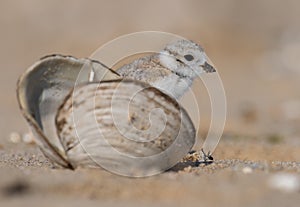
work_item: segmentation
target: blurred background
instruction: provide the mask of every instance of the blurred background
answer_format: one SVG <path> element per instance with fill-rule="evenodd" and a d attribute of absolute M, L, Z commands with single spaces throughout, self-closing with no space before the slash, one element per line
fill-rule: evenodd
<path fill-rule="evenodd" d="M 124 1 L 75 0 L 71 1 L 60 0 L 42 1 L 35 0 L 17 1 L 0 0 L 0 24 L 1 28 L 0 49 L 1 86 L 0 91 L 1 104 L 0 113 L 0 127 L 1 133 L 0 144 L 5 145 L 12 132 L 23 133 L 27 131 L 27 126 L 17 106 L 15 89 L 18 77 L 31 65 L 42 56 L 54 53 L 64 54 L 79 57 L 88 57 L 101 45 L 121 35 L 146 30 L 164 31 L 180 35 L 199 43 L 204 47 L 208 55 L 216 66 L 222 78 L 226 93 L 228 105 L 228 111 L 224 137 L 255 137 L 259 140 L 266 138 L 274 142 L 281 141 L 299 144 L 300 140 L 300 43 L 300 3 L 296 0 L 255 0 L 251 1 L 231 0 L 216 1 L 200 0 L 190 0 L 142 1 L 138 0 Z M 207 102 L 203 101 L 203 120 L 209 120 L 209 114 L 206 109 Z M 204 134 L 207 126 L 204 121 L 202 129 Z"/>

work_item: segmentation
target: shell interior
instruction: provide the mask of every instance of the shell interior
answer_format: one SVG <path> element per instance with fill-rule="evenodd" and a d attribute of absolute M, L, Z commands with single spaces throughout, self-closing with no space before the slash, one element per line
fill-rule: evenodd
<path fill-rule="evenodd" d="M 107 68 L 98 62 L 87 59 L 78 59 L 69 56 L 54 55 L 44 57 L 29 68 L 20 78 L 17 85 L 17 98 L 22 112 L 29 124 L 38 144 L 45 155 L 56 163 L 65 167 L 70 167 L 67 157 L 56 132 L 55 120 L 55 116 L 59 107 L 63 102 L 65 97 L 76 84 L 86 83 L 90 81 L 94 81 L 104 79 L 109 79 L 120 78 L 117 74 Z M 92 80 L 91 79 L 91 74 L 93 75 Z"/>

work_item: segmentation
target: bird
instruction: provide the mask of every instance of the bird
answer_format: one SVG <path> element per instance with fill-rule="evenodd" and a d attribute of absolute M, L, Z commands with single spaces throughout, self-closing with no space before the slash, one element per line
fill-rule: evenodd
<path fill-rule="evenodd" d="M 185 39 L 181 39 L 168 44 L 159 52 L 137 59 L 130 63 L 123 66 L 115 71 L 124 78 L 138 80 L 147 83 L 164 92 L 174 98 L 177 99 L 181 98 L 191 86 L 195 78 L 199 76 L 203 73 L 211 73 L 216 72 L 215 67 L 208 63 L 208 58 L 202 47 L 198 44 L 190 40 Z"/>
<path fill-rule="evenodd" d="M 101 167 L 117 174 L 129 176 L 147 176 L 156 174 L 166 170 L 178 163 L 192 148 L 196 140 L 196 129 L 191 119 L 185 110 L 175 99 L 182 97 L 192 84 L 195 78 L 204 73 L 212 73 L 217 71 L 209 62 L 208 58 L 201 46 L 189 40 L 182 39 L 175 42 L 167 44 L 160 52 L 143 57 L 121 67 L 115 72 L 100 62 L 89 59 L 78 59 L 70 56 L 54 55 L 46 56 L 35 63 L 20 77 L 17 87 L 17 96 L 20 109 L 36 137 L 37 142 L 43 152 L 53 163 L 66 168 L 74 169 L 78 167 Z M 210 163 L 213 159 L 210 153 L 202 151 L 205 163 Z M 154 124 L 148 126 L 148 120 Z"/>

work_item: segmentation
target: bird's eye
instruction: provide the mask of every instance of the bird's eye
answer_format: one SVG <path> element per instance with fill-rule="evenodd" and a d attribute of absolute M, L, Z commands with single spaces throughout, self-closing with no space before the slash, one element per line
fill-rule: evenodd
<path fill-rule="evenodd" d="M 183 56 L 185 57 L 184 58 L 188 61 L 192 61 L 194 58 L 192 55 L 188 54 Z"/>

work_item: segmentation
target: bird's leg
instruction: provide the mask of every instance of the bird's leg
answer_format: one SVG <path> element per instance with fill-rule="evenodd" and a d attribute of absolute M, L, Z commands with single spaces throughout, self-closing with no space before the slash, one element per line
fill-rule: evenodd
<path fill-rule="evenodd" d="M 211 154 L 210 151 L 207 153 L 204 152 L 203 147 L 201 150 L 202 154 L 203 160 L 202 164 L 203 162 L 205 165 L 213 163 L 214 159 Z"/>

